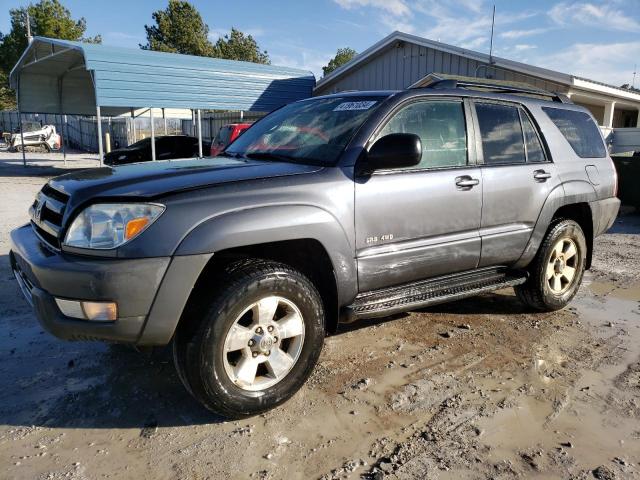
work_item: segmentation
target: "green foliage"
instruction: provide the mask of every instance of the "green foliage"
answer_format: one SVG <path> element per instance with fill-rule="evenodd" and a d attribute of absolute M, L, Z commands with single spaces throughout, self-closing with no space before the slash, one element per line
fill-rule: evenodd
<path fill-rule="evenodd" d="M 339 48 L 334 58 L 330 60 L 326 66 L 322 67 L 323 71 L 323 75 L 325 76 L 332 72 L 341 66 L 345 64 L 358 54 L 354 49 L 348 47 L 343 48 Z"/>
<path fill-rule="evenodd" d="M 15 107 L 15 93 L 8 88 L 8 75 L 10 71 L 17 62 L 27 46 L 26 12 L 29 12 L 31 32 L 33 36 L 41 36 L 60 39 L 98 43 L 102 42 L 100 36 L 84 38 L 86 27 L 86 21 L 83 17 L 75 21 L 71 16 L 70 11 L 61 4 L 59 0 L 41 0 L 37 3 L 26 6 L 9 10 L 9 15 L 11 19 L 11 29 L 9 33 L 0 37 L 0 109 Z"/>
<path fill-rule="evenodd" d="M 8 87 L 8 76 L 5 72 L 0 70 L 0 111 L 5 110 L 16 110 L 16 99 L 15 92 Z"/>
<path fill-rule="evenodd" d="M 179 0 L 170 0 L 166 9 L 153 12 L 152 17 L 156 25 L 145 25 L 147 44 L 140 47 L 144 49 L 159 51 L 246 61 L 265 64 L 269 64 L 270 60 L 266 51 L 261 51 L 256 41 L 251 35 L 246 35 L 233 27 L 230 33 L 220 38 L 213 44 L 209 39 L 209 29 L 196 8 L 189 1 Z"/>
<path fill-rule="evenodd" d="M 208 38 L 208 28 L 197 9 L 187 1 L 175 0 L 170 0 L 166 9 L 153 12 L 152 17 L 156 24 L 151 26 L 145 25 L 147 45 L 140 45 L 142 49 L 202 56 L 213 56 L 213 46 Z"/>
<path fill-rule="evenodd" d="M 251 35 L 246 35 L 233 27 L 230 34 L 218 39 L 214 46 L 214 56 L 220 58 L 234 60 L 245 61 L 262 64 L 270 64 L 270 60 L 267 51 L 261 51 L 257 43 Z"/>
<path fill-rule="evenodd" d="M 80 40 L 95 43 L 101 43 L 101 36 L 86 38 L 82 37 L 86 30 L 86 21 L 83 17 L 77 20 L 72 19 L 70 11 L 57 0 L 40 0 L 39 2 L 25 7 L 10 9 L 9 13 L 11 20 L 11 31 L 4 37 L 0 46 L 0 68 L 6 72 L 11 70 L 27 46 L 26 24 L 25 22 L 27 9 L 29 13 L 32 35 L 69 40 Z"/>

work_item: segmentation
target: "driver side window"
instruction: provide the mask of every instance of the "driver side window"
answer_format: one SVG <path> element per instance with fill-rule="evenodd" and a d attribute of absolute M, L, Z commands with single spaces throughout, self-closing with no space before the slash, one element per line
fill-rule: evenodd
<path fill-rule="evenodd" d="M 463 103 L 459 101 L 437 101 L 421 101 L 408 105 L 395 114 L 379 133 L 378 138 L 393 133 L 410 133 L 420 136 L 423 151 L 421 162 L 412 169 L 440 168 L 466 166 L 467 162 L 467 137 Z"/>

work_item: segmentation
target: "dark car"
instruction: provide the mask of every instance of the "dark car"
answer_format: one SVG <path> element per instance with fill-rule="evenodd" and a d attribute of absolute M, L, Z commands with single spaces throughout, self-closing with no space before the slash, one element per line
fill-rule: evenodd
<path fill-rule="evenodd" d="M 348 92 L 302 100 L 276 110 L 253 125 L 217 157 L 140 164 L 75 172 L 48 181 L 30 207 L 30 223 L 12 231 L 10 261 L 18 283 L 46 329 L 63 340 L 97 339 L 146 346 L 173 345 L 176 370 L 185 387 L 207 408 L 231 418 L 261 413 L 284 402 L 302 386 L 318 360 L 326 333 L 335 332 L 338 322 L 385 316 L 512 286 L 526 307 L 546 313 L 563 308 L 574 297 L 591 262 L 595 238 L 610 228 L 619 210 L 615 171 L 591 112 L 551 93 L 508 95 L 503 84 L 493 92 L 462 88 L 456 83 L 396 92 Z M 362 328 L 363 342 L 375 340 L 377 332 Z"/>
<path fill-rule="evenodd" d="M 615 165 L 619 181 L 619 197 L 623 204 L 633 206 L 640 211 L 640 189 L 637 188 L 637 180 L 640 174 L 640 152 L 636 152 L 632 155 L 612 155 L 612 159 Z"/>
<path fill-rule="evenodd" d="M 198 155 L 198 138 L 192 136 L 180 135 L 174 136 L 166 136 L 156 137 L 156 160 L 164 160 L 193 157 Z M 110 165 L 118 165 L 142 162 L 152 160 L 151 143 L 151 138 L 146 138 L 127 147 L 115 150 L 105 155 L 105 164 Z"/>

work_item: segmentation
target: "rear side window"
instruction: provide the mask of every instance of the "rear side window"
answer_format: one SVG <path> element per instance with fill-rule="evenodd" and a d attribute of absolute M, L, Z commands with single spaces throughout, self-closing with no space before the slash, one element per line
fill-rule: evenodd
<path fill-rule="evenodd" d="M 544 111 L 558 128 L 569 143 L 577 155 L 582 158 L 601 158 L 606 156 L 606 152 L 600 131 L 590 115 L 583 112 L 547 107 L 543 107 Z"/>
<path fill-rule="evenodd" d="M 534 127 L 529 117 L 524 110 L 520 109 L 520 113 L 524 135 L 527 158 L 527 162 L 536 163 L 545 162 L 546 159 L 542 145 Z"/>
<path fill-rule="evenodd" d="M 526 159 L 523 136 L 518 107 L 500 104 L 476 103 L 476 110 L 481 133 L 484 156 L 484 163 L 489 165 L 502 164 L 512 164 L 525 163 Z"/>
<path fill-rule="evenodd" d="M 416 169 L 457 167 L 467 165 L 467 145 L 465 119 L 462 102 L 438 100 L 439 101 L 418 101 L 403 108 L 384 126 L 377 138 L 394 133 L 410 133 L 420 136 L 423 152 L 420 164 L 415 167 Z"/>

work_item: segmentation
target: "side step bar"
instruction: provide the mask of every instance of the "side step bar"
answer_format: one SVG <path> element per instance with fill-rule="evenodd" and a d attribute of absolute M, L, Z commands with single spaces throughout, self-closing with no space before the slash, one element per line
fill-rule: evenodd
<path fill-rule="evenodd" d="M 494 267 L 451 275 L 363 293 L 358 295 L 353 304 L 346 307 L 341 321 L 347 323 L 363 318 L 382 317 L 427 306 L 456 300 L 524 283 L 528 277 L 527 272 L 499 267 Z"/>

